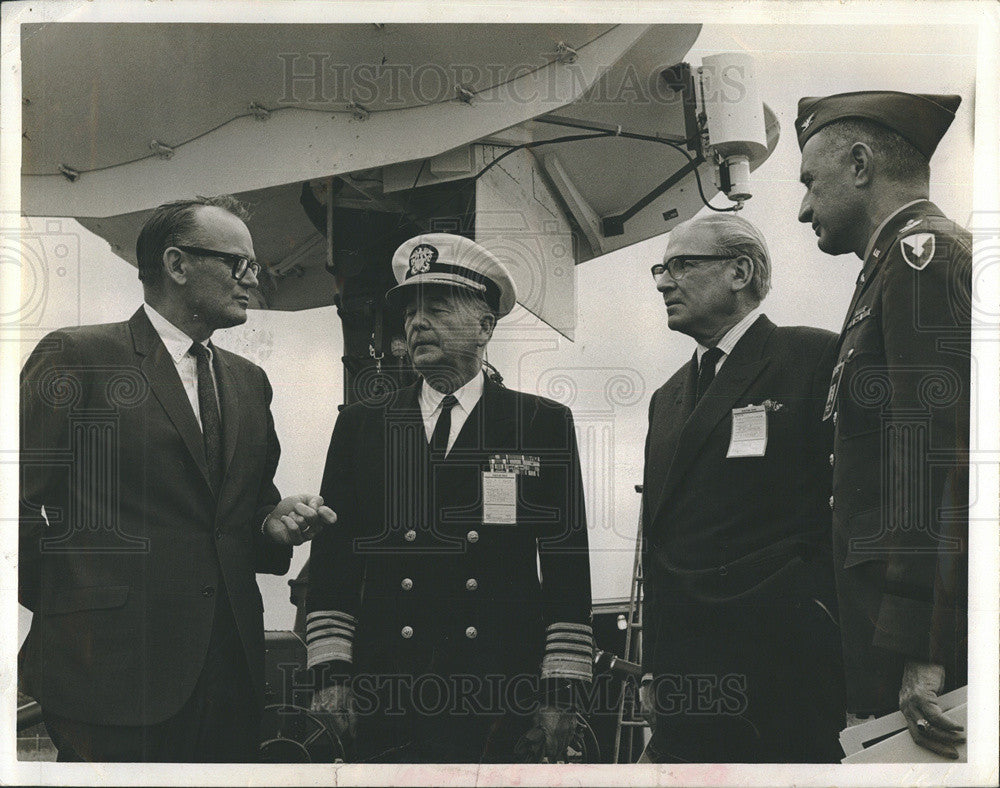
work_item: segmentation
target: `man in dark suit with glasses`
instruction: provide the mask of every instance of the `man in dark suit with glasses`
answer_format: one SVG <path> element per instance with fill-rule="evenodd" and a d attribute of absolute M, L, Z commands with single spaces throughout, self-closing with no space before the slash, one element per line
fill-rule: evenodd
<path fill-rule="evenodd" d="M 776 327 L 759 309 L 770 287 L 770 260 L 764 238 L 750 222 L 730 214 L 716 214 L 682 223 L 670 233 L 664 261 L 651 269 L 666 306 L 669 326 L 698 342 L 692 358 L 652 395 L 643 489 L 644 577 L 643 707 L 655 730 L 643 760 L 665 762 L 833 762 L 840 754 L 837 737 L 843 718 L 841 670 L 830 551 L 829 431 L 820 421 L 837 337 L 816 328 Z"/>
<path fill-rule="evenodd" d="M 280 451 L 270 411 L 271 387 L 262 368 L 209 342 L 214 331 L 243 323 L 259 271 L 242 206 L 229 196 L 163 204 L 147 219 L 136 244 L 145 302 L 127 322 L 60 329 L 43 338 L 26 362 L 21 376 L 20 602 L 33 612 L 31 628 L 20 655 L 20 677 L 26 690 L 38 700 L 61 761 L 252 761 L 256 756 L 263 696 L 263 605 L 254 574 L 258 572 L 281 574 L 288 570 L 292 549 L 337 519 L 319 496 L 297 495 L 282 499 L 273 483 Z"/>

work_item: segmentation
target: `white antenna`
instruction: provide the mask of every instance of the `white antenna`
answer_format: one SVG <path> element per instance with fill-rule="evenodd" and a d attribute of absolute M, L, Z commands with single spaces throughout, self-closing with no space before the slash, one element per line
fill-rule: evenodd
<path fill-rule="evenodd" d="M 704 123 L 709 148 L 705 157 L 716 164 L 716 184 L 730 199 L 739 204 L 752 197 L 750 181 L 750 158 L 761 158 L 767 155 L 766 135 L 763 105 L 757 83 L 753 57 L 742 53 L 724 53 L 703 58 L 702 67 L 698 69 L 702 109 L 700 116 Z"/>

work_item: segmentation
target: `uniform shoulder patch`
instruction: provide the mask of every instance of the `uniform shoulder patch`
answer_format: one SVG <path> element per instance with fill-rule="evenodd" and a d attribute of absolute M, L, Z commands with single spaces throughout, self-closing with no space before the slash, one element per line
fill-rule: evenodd
<path fill-rule="evenodd" d="M 935 254 L 935 234 L 931 232 L 916 232 L 903 237 L 899 242 L 901 255 L 908 265 L 918 271 L 926 267 Z"/>

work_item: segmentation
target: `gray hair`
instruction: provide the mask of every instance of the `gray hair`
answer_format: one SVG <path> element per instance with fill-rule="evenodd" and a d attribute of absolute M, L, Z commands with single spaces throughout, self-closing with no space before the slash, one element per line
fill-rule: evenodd
<path fill-rule="evenodd" d="M 771 288 L 771 267 L 769 251 L 764 236 L 756 226 L 747 220 L 730 212 L 714 213 L 692 219 L 685 223 L 688 227 L 710 227 L 715 240 L 716 252 L 720 254 L 747 255 L 753 263 L 754 269 L 751 281 L 749 285 L 750 293 L 759 304 L 765 298 Z"/>
<path fill-rule="evenodd" d="M 891 180 L 906 183 L 929 181 L 930 173 L 929 160 L 901 135 L 893 130 L 876 122 L 861 118 L 847 118 L 830 123 L 824 130 L 837 150 L 842 150 L 858 142 L 866 144 L 876 156 L 876 164 L 884 175 Z"/>

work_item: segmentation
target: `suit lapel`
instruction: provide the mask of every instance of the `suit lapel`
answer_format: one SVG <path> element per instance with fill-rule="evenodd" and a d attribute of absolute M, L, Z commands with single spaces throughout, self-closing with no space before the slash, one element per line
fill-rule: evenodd
<path fill-rule="evenodd" d="M 206 484 L 211 487 L 205 455 L 203 437 L 173 361 L 145 313 L 141 307 L 129 321 L 136 353 L 141 357 L 140 368 L 148 381 L 151 390 L 180 435 L 197 466 Z"/>
<path fill-rule="evenodd" d="M 649 426 L 650 433 L 644 473 L 645 500 L 656 504 L 661 499 L 671 464 L 677 449 L 680 434 L 693 409 L 696 376 L 696 367 L 693 358 L 679 370 L 666 384 L 656 398 L 657 402 Z M 651 508 L 647 515 L 654 514 Z"/>
<path fill-rule="evenodd" d="M 241 402 L 246 402 L 247 398 L 242 389 L 242 383 L 234 373 L 230 360 L 226 355 L 213 345 L 213 354 L 216 360 L 215 371 L 219 396 L 223 429 L 223 451 L 224 455 L 222 484 L 224 485 L 235 453 L 242 415 Z"/>
<path fill-rule="evenodd" d="M 685 475 L 711 433 L 769 364 L 770 358 L 762 351 L 775 327 L 763 314 L 746 332 L 726 359 L 709 388 L 691 412 L 677 440 L 677 448 L 670 466 L 656 512 L 661 510 L 673 490 Z"/>
<path fill-rule="evenodd" d="M 517 418 L 515 398 L 510 391 L 494 383 L 486 376 L 482 395 L 456 439 L 455 448 L 488 450 L 490 448 L 516 446 Z"/>

